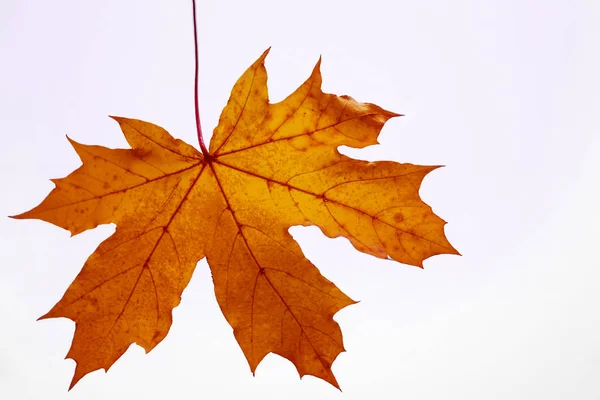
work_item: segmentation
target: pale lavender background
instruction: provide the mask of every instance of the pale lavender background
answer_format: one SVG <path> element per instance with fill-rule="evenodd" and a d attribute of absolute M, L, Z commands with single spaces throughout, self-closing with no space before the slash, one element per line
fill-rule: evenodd
<path fill-rule="evenodd" d="M 388 122 L 381 136 L 381 145 L 345 153 L 365 159 L 448 165 L 425 179 L 421 196 L 448 222 L 446 234 L 464 256 L 438 256 L 425 262 L 425 271 L 357 253 L 345 239 L 328 240 L 315 228 L 292 228 L 308 257 L 345 292 L 362 302 L 337 314 L 348 350 L 333 365 L 344 394 L 313 378 L 299 380 L 292 364 L 276 356 L 267 356 L 254 377 L 217 306 L 207 265 L 201 262 L 174 315 L 174 324 L 168 337 L 148 355 L 135 345 L 106 374 L 98 371 L 84 378 L 68 395 L 66 391 L 75 363 L 64 360 L 75 327 L 68 319 L 36 322 L 62 295 L 91 252 L 114 228 L 108 225 L 69 239 L 69 233 L 44 222 L 0 219 L 0 399 L 242 398 L 247 399 L 600 399 L 600 274 L 599 269 L 600 205 L 600 3 L 596 0 L 349 1 L 200 0 L 200 106 L 205 130 L 208 137 L 236 79 L 268 46 L 274 46 L 267 60 L 272 101 L 280 100 L 306 78 L 319 55 L 323 55 L 324 90 L 369 101 L 407 116 Z M 0 215 L 18 214 L 37 204 L 52 188 L 49 178 L 64 176 L 80 164 L 64 134 L 81 142 L 122 148 L 126 142 L 109 114 L 145 119 L 164 126 L 175 136 L 196 145 L 193 109 L 193 44 L 190 1 L 0 1 L 0 151 Z"/>

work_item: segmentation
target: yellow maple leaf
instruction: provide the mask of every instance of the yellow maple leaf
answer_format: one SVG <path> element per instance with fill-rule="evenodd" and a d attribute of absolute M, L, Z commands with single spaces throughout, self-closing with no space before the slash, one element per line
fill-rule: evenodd
<path fill-rule="evenodd" d="M 150 352 L 167 334 L 172 322 L 172 309 L 177 306 L 199 260 L 206 257 L 212 273 L 217 301 L 253 371 L 270 351 L 291 360 L 301 375 L 310 374 L 339 387 L 330 367 L 343 348 L 341 329 L 333 319 L 334 313 L 354 302 L 321 274 L 304 255 L 287 230 L 294 225 L 316 225 L 329 237 L 345 237 L 361 252 L 421 267 L 424 259 L 437 254 L 458 254 L 444 236 L 444 223 L 417 194 L 423 177 L 437 167 L 387 162 L 370 162 L 355 160 L 337 152 L 338 145 L 359 148 L 374 144 L 385 122 L 396 115 L 377 106 L 322 92 L 319 62 L 308 79 L 281 103 L 269 104 L 264 63 L 268 50 L 237 81 L 210 143 L 210 152 L 203 154 L 157 126 L 144 121 L 115 117 L 132 149 L 111 149 L 71 142 L 84 164 L 66 178 L 53 180 L 56 186 L 39 206 L 14 218 L 38 218 L 69 230 L 74 235 L 102 224 L 116 223 L 116 231 L 96 249 L 59 302 L 43 318 L 65 317 L 77 322 L 69 357 L 77 363 L 71 387 L 87 373 L 102 368 L 107 369 L 135 342 Z"/>

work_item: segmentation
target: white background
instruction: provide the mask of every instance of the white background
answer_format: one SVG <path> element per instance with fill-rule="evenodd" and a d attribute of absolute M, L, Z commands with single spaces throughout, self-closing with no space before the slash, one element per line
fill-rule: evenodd
<path fill-rule="evenodd" d="M 71 341 L 74 324 L 66 319 L 34 321 L 58 301 L 89 255 L 114 228 L 108 225 L 69 239 L 69 233 L 42 221 L 0 220 L 0 399 L 221 399 L 238 398 L 251 399 L 600 399 L 600 263 L 597 251 L 600 238 L 600 2 L 580 0 L 365 1 L 199 0 L 200 70 L 200 108 L 207 141 L 237 77 L 270 45 L 267 65 L 272 102 L 281 100 L 306 78 L 321 54 L 325 91 L 375 103 L 406 116 L 388 122 L 376 147 L 343 151 L 357 158 L 447 165 L 426 178 L 420 194 L 445 221 L 447 237 L 464 256 L 438 256 L 426 261 L 424 270 L 360 254 L 344 239 L 328 240 L 315 228 L 291 228 L 308 257 L 349 296 L 362 302 L 337 313 L 348 351 L 340 355 L 333 368 L 344 393 L 313 377 L 299 380 L 292 363 L 270 354 L 253 376 L 215 300 L 208 266 L 202 260 L 177 309 L 169 336 L 148 355 L 135 345 L 107 373 L 92 372 L 67 394 L 75 362 L 63 360 Z M 80 164 L 64 135 L 83 143 L 122 147 L 126 145 L 118 126 L 107 114 L 144 119 L 163 126 L 175 136 L 196 145 L 193 104 L 193 43 L 190 1 L 0 1 L 0 215 L 14 215 L 37 205 L 54 186 L 48 179 L 65 176 Z"/>

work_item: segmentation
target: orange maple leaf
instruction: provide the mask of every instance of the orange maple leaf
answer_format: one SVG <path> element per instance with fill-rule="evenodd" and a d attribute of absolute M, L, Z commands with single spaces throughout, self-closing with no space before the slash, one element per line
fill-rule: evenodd
<path fill-rule="evenodd" d="M 322 93 L 319 62 L 306 82 L 282 102 L 270 105 L 267 92 L 266 51 L 236 82 L 205 155 L 151 123 L 114 116 L 132 149 L 114 149 L 80 144 L 69 139 L 84 164 L 65 178 L 53 180 L 56 186 L 40 205 L 16 218 L 38 218 L 67 229 L 74 235 L 101 224 L 116 223 L 116 232 L 96 248 L 62 298 L 43 318 L 67 317 L 77 323 L 69 355 L 77 364 L 71 387 L 87 373 L 102 368 L 107 369 L 135 342 L 148 352 L 164 339 L 172 323 L 172 309 L 177 306 L 199 260 L 206 257 L 212 273 L 217 301 L 253 371 L 269 352 L 279 354 L 294 363 L 300 375 L 311 374 L 339 387 L 330 367 L 343 348 L 341 329 L 333 319 L 334 313 L 355 302 L 328 281 L 304 255 L 287 230 L 294 225 L 317 225 L 328 237 L 345 237 L 361 252 L 421 267 L 424 259 L 437 254 L 458 254 L 444 236 L 444 223 L 417 194 L 423 177 L 437 167 L 387 162 L 369 162 L 352 159 L 337 152 L 338 145 L 359 148 L 374 144 L 386 120 L 398 115 L 371 104 L 357 102 L 349 97 Z"/>

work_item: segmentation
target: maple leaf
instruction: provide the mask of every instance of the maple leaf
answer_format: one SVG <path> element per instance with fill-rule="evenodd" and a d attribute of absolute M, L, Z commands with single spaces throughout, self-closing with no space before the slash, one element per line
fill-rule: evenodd
<path fill-rule="evenodd" d="M 424 259 L 437 254 L 458 254 L 444 236 L 444 223 L 417 194 L 423 177 L 437 167 L 387 162 L 369 162 L 352 159 L 337 152 L 341 145 L 359 148 L 374 144 L 386 120 L 398 115 L 371 104 L 358 102 L 349 97 L 322 93 L 319 61 L 309 78 L 293 93 L 280 103 L 269 104 L 264 62 L 268 49 L 238 80 L 211 139 L 209 153 L 203 154 L 152 123 L 114 116 L 132 149 L 114 149 L 80 144 L 69 139 L 84 164 L 65 178 L 53 180 L 56 186 L 39 206 L 14 218 L 38 218 L 69 230 L 74 235 L 102 224 L 116 223 L 116 232 L 96 248 L 62 298 L 43 318 L 67 317 L 77 324 L 69 355 L 77 364 L 71 387 L 87 373 L 102 368 L 107 369 L 135 342 L 148 352 L 164 339 L 172 323 L 172 309 L 176 307 L 198 261 L 206 256 L 213 278 L 217 301 L 253 371 L 268 353 L 276 353 L 292 361 L 301 375 L 311 374 L 339 387 L 330 367 L 343 348 L 341 329 L 333 319 L 334 313 L 355 302 L 343 293 L 306 258 L 287 230 L 294 225 L 316 225 L 329 237 L 346 237 L 358 251 L 421 267 Z"/>

